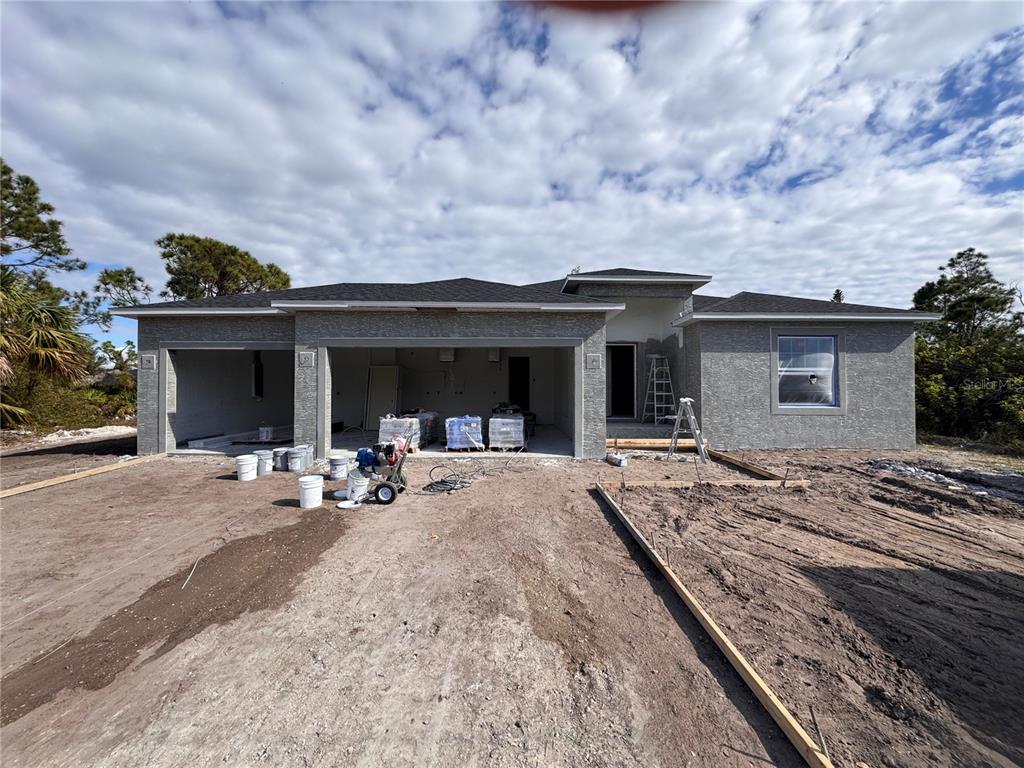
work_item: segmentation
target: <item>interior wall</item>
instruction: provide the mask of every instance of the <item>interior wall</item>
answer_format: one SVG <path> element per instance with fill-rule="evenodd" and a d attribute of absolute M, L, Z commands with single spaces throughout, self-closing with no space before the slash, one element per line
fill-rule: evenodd
<path fill-rule="evenodd" d="M 385 350 L 366 348 L 339 348 L 329 350 L 332 387 L 331 417 L 334 425 L 343 424 L 345 428 L 362 426 L 368 381 L 368 370 L 371 360 L 376 364 L 393 364 L 395 360 L 392 353 L 390 361 L 382 354 Z"/>
<path fill-rule="evenodd" d="M 173 352 L 176 387 L 173 412 L 169 409 L 168 417 L 173 420 L 174 439 L 179 442 L 212 435 L 254 431 L 261 425 L 289 426 L 293 422 L 294 376 L 293 352 L 286 350 L 265 350 L 261 352 L 264 374 L 264 395 L 260 400 L 252 397 L 252 368 L 253 352 L 240 350 L 178 350 Z"/>
<path fill-rule="evenodd" d="M 571 349 L 551 348 L 501 348 L 499 362 L 488 362 L 486 348 L 454 348 L 455 362 L 440 362 L 440 348 L 424 348 L 390 349 L 362 348 L 335 348 L 330 350 L 332 378 L 332 418 L 335 424 L 342 420 L 346 427 L 361 425 L 367 392 L 368 369 L 370 364 L 397 364 L 401 369 L 401 409 L 421 408 L 438 412 L 442 418 L 467 414 L 488 416 L 494 406 L 508 399 L 508 356 L 524 356 L 530 358 L 530 410 L 536 413 L 538 424 L 555 424 L 571 435 L 573 421 L 571 399 L 572 381 Z"/>
<path fill-rule="evenodd" d="M 567 435 L 571 435 L 573 431 L 574 419 L 574 388 L 573 365 L 573 348 L 554 349 L 553 373 L 554 381 L 553 422 L 557 428 Z"/>

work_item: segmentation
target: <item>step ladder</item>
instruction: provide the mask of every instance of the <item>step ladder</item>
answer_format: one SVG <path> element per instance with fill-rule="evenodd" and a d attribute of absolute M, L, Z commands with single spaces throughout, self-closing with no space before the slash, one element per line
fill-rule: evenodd
<path fill-rule="evenodd" d="M 688 432 L 692 434 L 697 452 L 701 459 L 702 463 L 708 463 L 708 457 L 703 438 L 692 407 L 693 398 L 679 398 L 679 405 L 675 417 L 675 421 L 667 456 L 672 457 L 676 451 L 678 438 L 681 432 Z M 688 428 L 684 428 L 682 424 L 684 416 L 687 421 Z"/>
<path fill-rule="evenodd" d="M 676 416 L 675 399 L 670 370 L 667 359 L 664 355 L 648 355 L 650 362 L 647 387 L 642 422 L 647 422 L 650 418 L 656 424 L 668 421 Z"/>

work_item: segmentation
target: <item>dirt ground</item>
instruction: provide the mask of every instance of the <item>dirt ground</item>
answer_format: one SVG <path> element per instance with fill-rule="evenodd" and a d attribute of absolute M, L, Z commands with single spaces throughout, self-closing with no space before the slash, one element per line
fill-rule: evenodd
<path fill-rule="evenodd" d="M 136 454 L 136 436 L 111 439 L 55 445 L 39 442 L 13 447 L 0 455 L 0 487 L 6 489 L 63 475 L 70 475 L 83 470 L 117 462 L 119 457 Z"/>
<path fill-rule="evenodd" d="M 708 486 L 689 490 L 641 489 L 626 491 L 625 512 L 643 531 L 655 531 L 660 550 L 667 550 L 678 574 L 806 727 L 813 706 L 832 756 L 839 765 L 949 766 L 1010 766 L 1024 763 L 1024 507 L 1007 499 L 980 496 L 871 469 L 862 463 L 872 454 L 843 452 L 808 452 L 786 455 L 746 452 L 746 459 L 766 465 L 780 462 L 812 483 L 805 489 L 727 489 Z M 916 463 L 934 467 L 933 454 L 910 455 Z M 967 463 L 953 460 L 943 468 L 962 469 Z"/>
<path fill-rule="evenodd" d="M 390 507 L 298 510 L 296 477 L 282 472 L 244 484 L 233 480 L 231 460 L 169 457 L 3 500 L 0 603 L 0 745 L 4 766 L 240 765 L 721 766 L 801 765 L 801 760 L 607 508 L 588 489 L 594 480 L 697 479 L 693 464 L 633 458 L 623 472 L 596 461 L 494 462 L 464 490 L 435 496 L 421 491 L 433 462 L 410 461 L 411 489 Z M 831 452 L 812 455 L 765 454 L 761 462 L 807 474 L 816 486 L 773 492 L 702 487 L 686 493 L 630 491 L 630 507 L 675 532 L 674 516 L 698 515 L 702 523 L 682 528 L 676 546 L 692 550 L 686 577 L 803 722 L 812 702 L 834 754 L 880 765 L 1010 764 L 996 752 L 1019 759 L 1021 657 L 1008 632 L 1019 634 L 1023 522 L 1011 504 L 991 497 L 965 497 L 969 506 L 933 513 L 869 499 L 868 486 L 915 504 L 936 502 L 923 481 L 873 472 L 854 454 Z M 809 528 L 731 512 L 764 493 L 792 515 L 809 514 L 799 499 L 842 513 L 857 493 L 893 515 L 913 518 L 911 548 L 886 539 L 889 555 L 826 536 L 809 561 L 787 565 L 782 552 Z M 932 578 L 951 590 L 916 608 L 914 632 L 904 622 L 899 594 L 876 616 L 874 591 L 903 592 Z M 800 600 L 774 595 L 778 605 L 761 629 L 748 636 L 746 617 L 769 598 L 768 535 L 778 540 L 769 562 Z M 907 650 L 940 642 L 974 647 L 977 632 L 993 644 L 947 666 L 949 652 L 905 661 Z M 967 671 L 997 656 L 1005 672 L 972 684 Z M 704 480 L 743 477 L 746 473 L 717 465 L 699 470 Z M 843 680 L 847 688 L 816 699 L 808 694 L 821 680 Z M 872 622 L 893 622 L 901 643 L 875 636 Z M 732 576 L 732 591 L 712 576 L 704 560 Z M 788 631 L 780 668 L 767 652 Z M 960 609 L 977 622 L 967 634 L 958 622 Z M 819 636 L 821 614 L 841 630 Z M 879 568 L 868 578 L 842 568 Z M 451 459 L 469 474 L 478 464 Z M 815 578 L 796 565 L 824 569 Z M 673 514 L 644 513 L 660 504 Z M 904 570 L 910 587 L 889 573 Z M 948 540 L 931 528 L 956 530 Z"/>

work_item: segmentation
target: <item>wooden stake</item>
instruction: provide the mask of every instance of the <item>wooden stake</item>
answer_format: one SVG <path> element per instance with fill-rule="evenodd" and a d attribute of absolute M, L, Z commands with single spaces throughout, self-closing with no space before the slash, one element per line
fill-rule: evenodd
<path fill-rule="evenodd" d="M 83 478 L 101 474 L 164 457 L 164 453 L 139 457 L 117 463 L 86 470 L 75 474 L 62 476 L 46 480 L 14 487 L 0 492 L 0 498 L 5 498 L 69 482 Z"/>
<path fill-rule="evenodd" d="M 631 521 L 612 499 L 602 485 L 595 488 L 648 556 L 655 564 L 698 621 L 804 759 L 813 768 L 834 768 L 831 760 L 802 727 L 715 622 L 711 616 L 665 562 L 658 555 Z"/>

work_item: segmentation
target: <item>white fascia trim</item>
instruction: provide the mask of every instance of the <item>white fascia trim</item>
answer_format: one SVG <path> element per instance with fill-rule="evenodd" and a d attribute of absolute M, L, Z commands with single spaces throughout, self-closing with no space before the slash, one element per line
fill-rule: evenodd
<path fill-rule="evenodd" d="M 410 301 L 394 302 L 350 301 L 346 302 L 334 301 L 281 301 L 272 303 L 272 307 L 284 310 L 326 310 L 397 309 L 452 309 L 463 312 L 499 311 L 605 312 L 625 309 L 624 305 L 616 304 L 558 304 L 554 305 L 507 302 L 466 302 L 462 303 L 444 302 L 414 302 Z"/>
<path fill-rule="evenodd" d="M 164 308 L 162 309 L 115 309 L 111 311 L 112 315 L 121 317 L 136 318 L 152 316 L 240 316 L 263 315 L 279 315 L 284 314 L 281 310 L 273 308 Z"/>
<path fill-rule="evenodd" d="M 814 314 L 792 313 L 763 313 L 759 314 L 745 313 L 728 314 L 722 313 L 695 313 L 689 316 L 676 319 L 670 325 L 678 327 L 685 326 L 697 321 L 798 321 L 833 322 L 855 321 L 864 322 L 868 321 L 891 322 L 899 321 L 910 322 L 931 321 L 941 319 L 942 314 L 924 313 L 912 316 L 901 314 Z"/>

